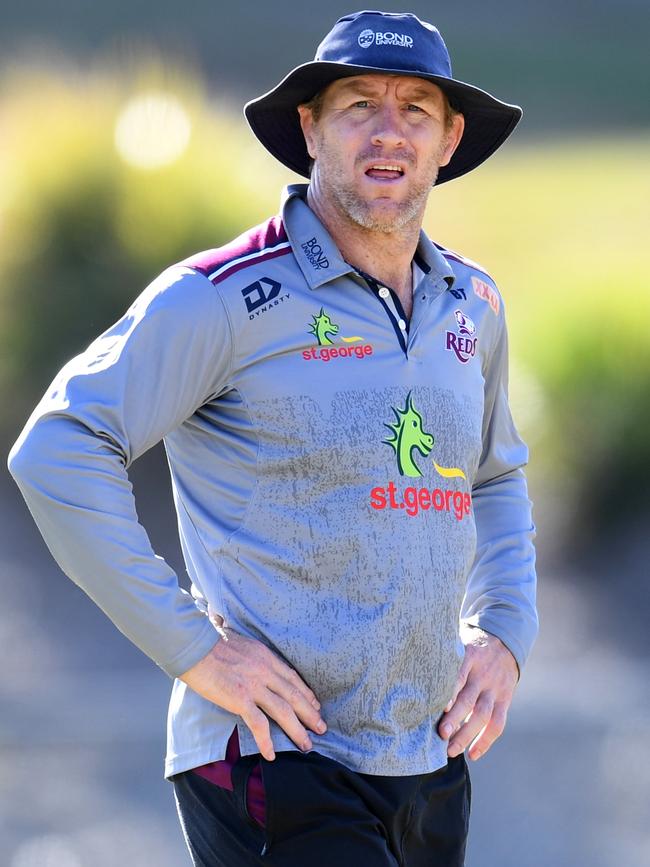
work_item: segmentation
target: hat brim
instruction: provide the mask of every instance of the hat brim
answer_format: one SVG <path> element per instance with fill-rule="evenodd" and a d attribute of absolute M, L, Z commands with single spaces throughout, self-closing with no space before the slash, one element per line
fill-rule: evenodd
<path fill-rule="evenodd" d="M 434 82 L 445 92 L 452 106 L 464 115 L 465 125 L 463 136 L 448 165 L 440 168 L 437 185 L 461 176 L 477 167 L 492 155 L 510 135 L 522 116 L 522 109 L 518 106 L 502 102 L 481 89 L 457 80 L 422 72 L 343 64 L 330 61 L 314 61 L 294 68 L 272 91 L 246 103 L 244 112 L 252 131 L 268 151 L 291 170 L 305 177 L 309 177 L 310 162 L 296 106 L 308 101 L 323 88 L 337 79 L 373 73 L 415 76 Z"/>

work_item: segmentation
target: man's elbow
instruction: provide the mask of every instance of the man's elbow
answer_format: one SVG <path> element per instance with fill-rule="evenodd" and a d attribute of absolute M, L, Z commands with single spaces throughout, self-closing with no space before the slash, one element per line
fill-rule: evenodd
<path fill-rule="evenodd" d="M 7 464 L 9 472 L 21 489 L 31 488 L 38 484 L 44 470 L 51 457 L 50 453 L 53 445 L 51 438 L 44 435 L 37 423 L 25 428 L 9 452 Z"/>
<path fill-rule="evenodd" d="M 76 441 L 74 425 L 70 419 L 60 416 L 43 416 L 34 421 L 30 420 L 9 452 L 7 464 L 10 473 L 22 491 L 41 489 L 58 469 L 67 463 L 70 455 L 79 451 L 80 444 Z"/>

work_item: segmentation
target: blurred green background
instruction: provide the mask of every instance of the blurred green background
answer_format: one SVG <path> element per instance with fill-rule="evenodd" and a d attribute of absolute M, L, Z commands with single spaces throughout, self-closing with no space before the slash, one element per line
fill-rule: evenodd
<path fill-rule="evenodd" d="M 610 748 L 609 711 L 634 660 L 648 660 L 644 637 L 648 613 L 650 485 L 650 299 L 645 258 L 650 236 L 650 120 L 647 5 L 639 0 L 482 4 L 475 0 L 437 9 L 425 3 L 391 4 L 392 11 L 413 11 L 439 25 L 451 51 L 455 74 L 525 107 L 524 121 L 512 140 L 480 170 L 432 192 L 425 225 L 433 239 L 478 261 L 495 277 L 506 299 L 511 341 L 511 397 L 514 415 L 531 449 L 530 481 L 539 533 L 543 637 L 519 724 L 514 721 L 510 757 L 534 741 L 538 764 L 572 730 L 538 724 L 552 704 L 570 702 L 576 728 L 585 713 L 600 756 Z M 276 211 L 282 184 L 297 180 L 264 152 L 242 121 L 241 102 L 273 86 L 292 66 L 310 59 L 319 40 L 348 5 L 239 4 L 238 8 L 198 1 L 181 11 L 176 3 L 120 2 L 105 5 L 24 3 L 3 13 L 0 124 L 0 434 L 7 450 L 56 370 L 117 318 L 141 289 L 165 266 L 203 248 L 217 246 Z M 112 650 L 99 652 L 87 667 L 151 673 L 134 651 L 113 650 L 114 635 L 59 577 L 43 579 L 43 569 L 56 574 L 6 474 L 0 492 L 5 538 L 1 564 L 8 597 L 0 638 L 22 645 L 16 623 L 33 626 L 29 612 L 59 611 L 71 642 L 93 641 L 75 616 L 92 623 Z M 592 843 L 603 805 L 595 804 L 581 820 L 581 830 L 538 852 L 504 846 L 488 834 L 495 816 L 476 817 L 471 867 L 543 865 L 625 865 L 650 857 L 650 836 L 641 825 L 615 827 L 624 849 Z M 135 853 L 147 833 L 131 828 L 130 847 L 103 861 L 77 837 L 64 837 L 47 808 L 28 828 L 19 809 L 4 813 L 11 846 L 10 866 L 140 863 Z M 146 456 L 134 474 L 140 514 L 160 552 L 181 571 L 161 455 Z M 14 715 L 0 743 L 5 762 L 29 743 L 24 687 L 43 666 L 15 651 L 20 677 L 7 678 L 5 691 Z M 565 680 L 571 659 L 585 665 L 584 676 L 597 678 L 577 710 Z M 75 653 L 62 654 L 57 626 L 42 651 L 61 675 L 75 669 Z M 624 711 L 641 733 L 649 732 L 650 705 L 645 685 Z M 158 692 L 143 711 L 159 739 L 162 722 Z M 647 797 L 648 777 L 643 775 L 622 799 Z M 527 812 L 520 840 L 543 833 Z M 525 790 L 510 811 L 540 808 Z M 595 764 L 586 757 L 571 778 L 582 783 Z M 181 846 L 168 863 L 161 853 L 155 864 L 184 863 Z M 180 847 L 170 811 L 165 833 Z M 79 673 L 78 714 L 86 713 Z M 485 789 L 495 785 L 491 772 L 482 771 Z M 613 772 L 596 765 L 609 786 Z M 620 806 L 630 823 L 630 803 Z M 156 829 L 156 810 L 146 820 Z"/>

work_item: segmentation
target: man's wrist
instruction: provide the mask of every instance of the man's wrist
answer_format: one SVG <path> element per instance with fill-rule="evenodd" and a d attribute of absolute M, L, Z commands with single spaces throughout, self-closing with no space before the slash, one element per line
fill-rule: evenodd
<path fill-rule="evenodd" d="M 512 658 L 515 664 L 517 672 L 517 682 L 519 682 L 521 671 L 516 656 L 504 641 L 500 637 L 477 625 L 468 623 L 463 621 L 460 625 L 460 637 L 464 645 L 481 646 L 485 646 L 491 642 L 497 641 Z"/>

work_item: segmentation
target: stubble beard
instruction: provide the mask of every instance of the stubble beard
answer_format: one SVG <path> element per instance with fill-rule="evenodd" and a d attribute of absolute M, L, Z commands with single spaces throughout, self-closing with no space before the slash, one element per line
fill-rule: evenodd
<path fill-rule="evenodd" d="M 334 206 L 341 217 L 368 231 L 386 234 L 397 233 L 416 224 L 419 229 L 429 194 L 436 181 L 444 147 L 443 143 L 428 165 L 427 170 L 409 191 L 408 197 L 403 201 L 390 200 L 379 206 L 377 201 L 367 200 L 356 193 L 345 180 L 339 167 L 330 157 L 326 149 L 321 148 L 318 164 L 319 185 L 325 195 Z"/>

